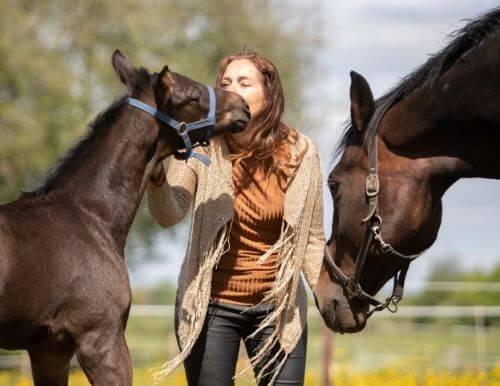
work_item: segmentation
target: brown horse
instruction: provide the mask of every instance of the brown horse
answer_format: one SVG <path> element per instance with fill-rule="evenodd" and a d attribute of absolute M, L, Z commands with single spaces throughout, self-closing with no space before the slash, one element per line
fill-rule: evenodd
<path fill-rule="evenodd" d="M 131 291 L 124 259 L 124 248 L 128 232 L 153 168 L 163 159 L 184 144 L 174 131 L 147 113 L 125 102 L 131 97 L 138 99 L 181 121 L 190 122 L 204 118 L 209 110 L 209 90 L 203 85 L 165 68 L 158 74 L 151 74 L 144 68 L 137 69 L 119 51 L 115 51 L 112 62 L 115 71 L 129 91 L 114 103 L 91 124 L 88 135 L 69 151 L 42 185 L 33 192 L 25 193 L 16 201 L 0 206 L 0 347 L 8 349 L 26 349 L 29 354 L 35 386 L 59 386 L 68 384 L 69 363 L 74 353 L 92 385 L 132 385 L 131 360 L 124 336 L 131 302 Z M 217 89 L 213 135 L 242 130 L 249 121 L 249 110 L 245 101 L 235 93 Z M 205 141 L 205 129 L 191 131 L 191 142 Z"/>
<path fill-rule="evenodd" d="M 328 242 L 318 284 L 315 290 L 315 298 L 323 318 L 330 328 L 339 332 L 356 332 L 363 329 L 370 314 L 370 303 L 377 309 L 394 306 L 401 299 L 405 273 L 411 259 L 432 245 L 440 227 L 442 211 L 442 197 L 448 188 L 460 178 L 475 177 L 500 179 L 500 107 L 500 7 L 470 22 L 455 34 L 449 45 L 404 79 L 395 88 L 375 102 L 366 79 L 358 74 L 351 72 L 351 122 L 347 125 L 336 155 L 342 155 L 329 176 L 328 182 L 334 203 L 332 235 Z M 378 305 L 372 298 L 391 277 L 395 277 L 395 291 L 388 301 Z"/>

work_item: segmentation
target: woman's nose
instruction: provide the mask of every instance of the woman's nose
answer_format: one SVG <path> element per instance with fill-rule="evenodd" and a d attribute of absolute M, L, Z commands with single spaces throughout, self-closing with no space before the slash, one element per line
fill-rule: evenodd
<path fill-rule="evenodd" d="M 228 85 L 225 88 L 225 89 L 233 92 L 237 92 L 237 91 L 233 84 L 232 83 Z"/>

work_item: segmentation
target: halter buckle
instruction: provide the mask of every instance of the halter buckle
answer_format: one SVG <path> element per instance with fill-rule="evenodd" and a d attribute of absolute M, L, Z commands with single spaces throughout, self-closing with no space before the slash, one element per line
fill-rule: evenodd
<path fill-rule="evenodd" d="M 368 197 L 372 197 L 378 195 L 379 191 L 379 178 L 377 174 L 369 174 L 366 179 L 365 186 L 366 194 Z"/>
<path fill-rule="evenodd" d="M 349 278 L 346 283 L 345 287 L 348 297 L 351 299 L 360 297 L 362 289 L 359 283 L 356 279 L 352 278 Z"/>

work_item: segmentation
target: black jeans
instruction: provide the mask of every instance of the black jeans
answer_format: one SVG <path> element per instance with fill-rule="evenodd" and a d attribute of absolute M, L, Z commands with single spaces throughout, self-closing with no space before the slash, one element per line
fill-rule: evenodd
<path fill-rule="evenodd" d="M 248 306 L 243 306 L 218 302 L 210 302 L 206 319 L 202 330 L 190 354 L 184 361 L 184 365 L 189 386 L 232 386 L 240 344 L 240 340 L 245 338 L 255 331 L 259 323 L 272 309 L 271 305 L 261 304 L 242 313 Z M 306 359 L 307 333 L 307 325 L 296 347 L 288 357 L 276 380 L 275 385 L 303 385 Z M 274 326 L 272 325 L 267 327 L 252 339 L 244 340 L 248 356 L 253 356 L 259 343 L 272 333 Z M 260 382 L 259 386 L 268 385 L 273 374 L 267 376 Z M 264 358 L 254 369 L 254 374 L 257 374 L 261 366 L 265 365 L 266 361 Z M 272 358 L 272 352 L 267 358 Z M 267 367 L 265 372 L 271 370 Z M 272 351 L 276 353 L 276 348 Z"/>

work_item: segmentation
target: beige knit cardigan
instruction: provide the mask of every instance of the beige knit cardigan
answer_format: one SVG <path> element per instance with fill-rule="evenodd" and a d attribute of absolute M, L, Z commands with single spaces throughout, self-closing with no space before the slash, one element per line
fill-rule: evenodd
<path fill-rule="evenodd" d="M 156 383 L 172 372 L 189 354 L 202 328 L 209 302 L 212 272 L 221 256 L 228 248 L 229 237 L 234 211 L 234 197 L 232 177 L 232 162 L 228 158 L 229 150 L 223 137 L 213 138 L 210 146 L 200 150 L 211 159 L 212 164 L 208 167 L 192 157 L 187 162 L 169 157 L 163 162 L 166 169 L 166 182 L 159 189 L 149 182 L 146 191 L 148 208 L 153 218 L 163 227 L 169 227 L 180 221 L 188 212 L 194 202 L 187 253 L 182 264 L 178 282 L 175 310 L 175 332 L 181 351 L 177 356 L 163 365 L 155 375 Z M 300 132 L 298 140 L 291 148 L 292 152 L 306 151 L 295 175 L 289 185 L 285 194 L 283 221 L 279 240 L 260 258 L 263 262 L 269 254 L 279 248 L 278 269 L 273 288 L 261 302 L 274 302 L 274 310 L 260 324 L 256 333 L 266 326 L 275 323 L 274 333 L 263 343 L 254 357 L 250 358 L 250 364 L 245 370 L 252 367 L 268 353 L 278 340 L 280 349 L 273 358 L 267 358 L 266 363 L 257 377 L 257 382 L 265 373 L 274 372 L 271 385 L 290 352 L 294 349 L 305 326 L 307 315 L 307 299 L 301 271 L 313 291 L 316 285 L 322 260 L 325 240 L 323 226 L 322 172 L 317 148 L 309 138 Z"/>

